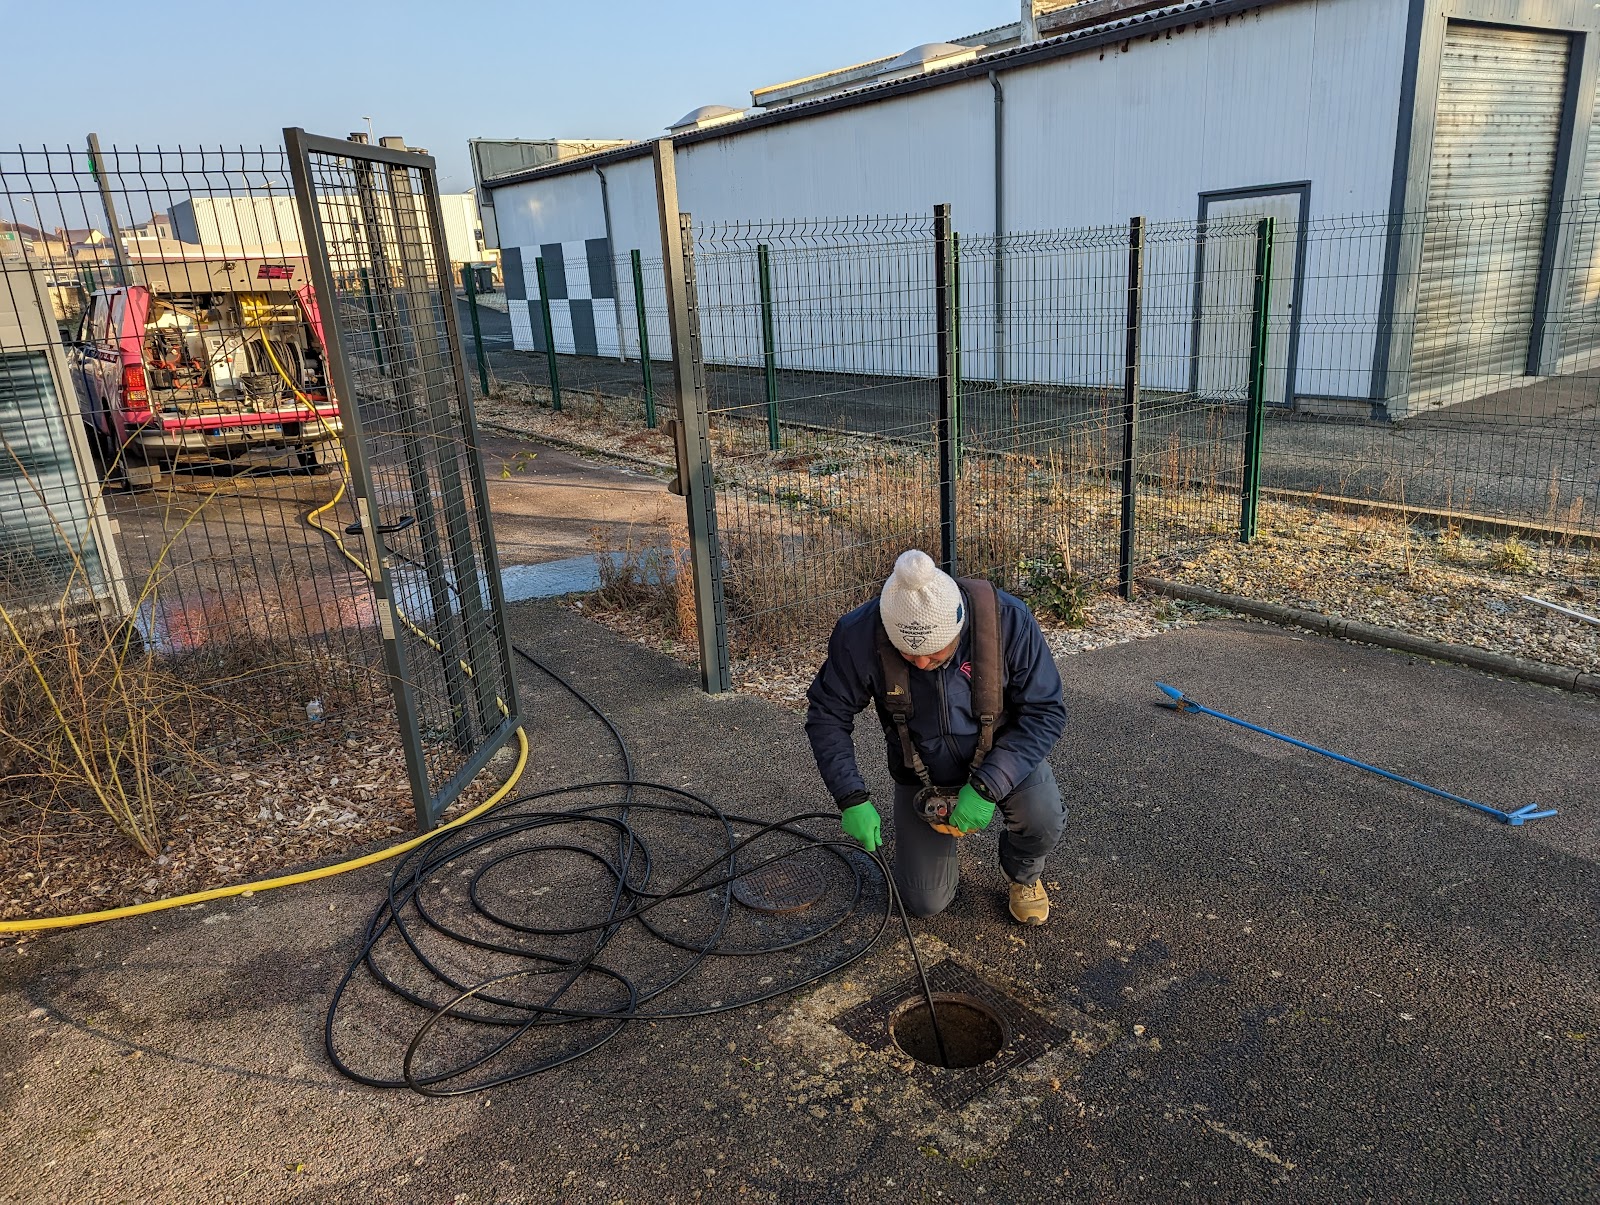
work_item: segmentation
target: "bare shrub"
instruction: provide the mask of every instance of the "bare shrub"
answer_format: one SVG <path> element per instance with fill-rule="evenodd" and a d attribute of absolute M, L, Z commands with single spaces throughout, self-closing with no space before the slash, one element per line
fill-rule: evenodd
<path fill-rule="evenodd" d="M 176 657 L 148 648 L 132 617 L 160 613 L 162 589 L 170 577 L 173 550 L 217 493 L 213 491 L 165 538 L 134 595 L 131 615 L 106 617 L 85 601 L 90 574 L 75 550 L 63 583 L 58 572 L 45 577 L 61 583 L 51 595 L 20 591 L 9 581 L 0 603 L 0 802 L 45 811 L 99 807 L 137 848 L 151 858 L 159 855 L 161 821 L 168 806 L 185 798 L 201 771 L 214 769 L 203 748 L 228 720 L 259 728 L 261 716 L 229 694 L 245 680 L 295 669 L 308 654 L 281 634 L 254 630 L 259 617 L 224 608 L 207 619 L 206 640 Z M 77 547 L 15 452 L 6 448 L 66 550 Z"/>
<path fill-rule="evenodd" d="M 922 450 L 875 450 L 849 457 L 838 447 L 823 446 L 809 459 L 790 452 L 772 462 L 770 474 L 756 478 L 760 490 L 722 491 L 719 522 L 725 565 L 725 592 L 734 652 L 744 656 L 824 641 L 838 616 L 874 596 L 902 552 L 917 547 L 938 558 L 941 546 L 940 504 L 932 457 Z M 969 455 L 962 460 L 956 531 L 958 572 L 988 578 L 1007 589 L 1024 591 L 1041 580 L 1041 564 L 1072 578 L 1069 490 L 1063 454 L 1054 450 L 1042 458 L 1014 453 Z"/>
<path fill-rule="evenodd" d="M 194 738 L 216 700 L 189 677 L 98 623 L 28 631 L 2 609 L 9 638 L 0 649 L 0 780 L 8 795 L 44 810 L 98 805 L 140 850 L 153 858 L 159 851 L 160 820 L 166 805 L 183 797 L 199 770 L 212 768 Z"/>

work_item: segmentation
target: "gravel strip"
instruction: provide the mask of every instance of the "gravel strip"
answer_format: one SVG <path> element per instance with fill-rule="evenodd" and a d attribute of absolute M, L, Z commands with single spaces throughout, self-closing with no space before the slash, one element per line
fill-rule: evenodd
<path fill-rule="evenodd" d="M 576 450 L 614 457 L 670 473 L 675 467 L 675 449 L 664 428 L 651 429 L 640 426 L 636 419 L 628 423 L 612 413 L 602 400 L 597 401 L 585 395 L 563 393 L 564 409 L 558 413 L 548 407 L 548 391 L 525 385 L 499 384 L 492 395 L 475 403 L 478 421 L 506 432 L 527 435 Z"/>
<path fill-rule="evenodd" d="M 1427 638 L 1591 673 L 1600 672 L 1600 629 L 1523 600 L 1525 594 L 1593 613 L 1600 596 L 1600 552 L 1583 546 L 1537 545 L 1515 538 L 1413 526 L 1364 514 L 1344 515 L 1299 505 L 1265 504 L 1260 536 L 1252 546 L 1221 539 L 1191 559 L 1151 567 L 1151 576 Z"/>
<path fill-rule="evenodd" d="M 1329 636 L 1399 650 L 1435 660 L 1450 661 L 1483 671 L 1584 693 L 1600 694 L 1600 675 L 1460 645 L 1444 643 L 1392 629 L 1353 620 L 1338 619 L 1188 585 L 1147 578 L 1143 584 L 1154 592 L 1267 620 L 1275 624 L 1300 627 Z"/>

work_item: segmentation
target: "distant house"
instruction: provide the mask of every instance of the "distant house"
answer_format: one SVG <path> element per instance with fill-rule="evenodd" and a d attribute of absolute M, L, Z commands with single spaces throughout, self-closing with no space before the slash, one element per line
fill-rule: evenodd
<path fill-rule="evenodd" d="M 58 229 L 48 233 L 25 224 L 0 222 L 0 262 L 15 263 L 30 261 L 54 265 L 70 263 L 73 257 L 71 244 L 65 231 Z"/>
<path fill-rule="evenodd" d="M 115 261 L 115 250 L 108 236 L 97 228 L 59 228 L 54 232 L 55 249 L 48 259 L 55 265 L 98 265 Z"/>
<path fill-rule="evenodd" d="M 162 212 L 154 215 L 147 221 L 128 232 L 128 237 L 133 240 L 154 242 L 169 241 L 174 238 L 171 219 L 168 213 Z"/>
<path fill-rule="evenodd" d="M 0 222 L 0 262 L 23 262 L 29 257 L 37 254 L 36 249 L 42 242 L 45 237 L 42 232 L 30 226 L 20 223 Z"/>

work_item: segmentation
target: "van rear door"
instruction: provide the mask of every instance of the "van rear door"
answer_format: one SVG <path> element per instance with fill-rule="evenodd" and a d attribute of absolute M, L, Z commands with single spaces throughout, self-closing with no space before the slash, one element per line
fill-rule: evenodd
<path fill-rule="evenodd" d="M 115 383 L 125 422 L 133 427 L 149 421 L 154 403 L 149 392 L 148 377 L 144 361 L 146 337 L 145 323 L 150 310 L 150 291 L 142 286 L 130 286 L 119 291 L 112 308 L 111 327 L 117 339 L 116 350 Z"/>
<path fill-rule="evenodd" d="M 110 435 L 114 429 L 111 419 L 112 409 L 120 406 L 114 379 L 119 384 L 120 372 L 116 343 L 112 335 L 111 315 L 117 291 L 101 291 L 93 295 L 85 321 L 84 334 L 79 353 L 83 388 L 82 396 L 87 408 L 86 418 L 99 432 Z"/>

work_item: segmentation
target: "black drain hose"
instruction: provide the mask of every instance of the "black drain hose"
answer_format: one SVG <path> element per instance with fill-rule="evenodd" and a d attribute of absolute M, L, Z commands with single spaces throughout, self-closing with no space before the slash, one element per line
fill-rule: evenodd
<path fill-rule="evenodd" d="M 344 1076 L 374 1087 L 407 1087 L 426 1096 L 458 1096 L 506 1084 L 570 1063 L 606 1044 L 632 1021 L 700 1018 L 763 1003 L 820 981 L 864 957 L 879 942 L 897 911 L 921 984 L 942 1065 L 950 1064 L 929 982 L 902 902 L 880 853 L 868 854 L 883 880 L 886 902 L 881 924 L 860 949 L 829 962 L 816 972 L 744 999 L 688 1009 L 649 1009 L 650 1003 L 685 980 L 707 957 L 771 955 L 805 946 L 841 927 L 854 913 L 863 889 L 859 865 L 844 854 L 860 849 L 852 840 L 824 840 L 795 826 L 809 820 L 837 821 L 836 812 L 807 813 L 771 823 L 723 811 L 694 791 L 636 779 L 628 746 L 614 723 L 574 685 L 519 646 L 517 654 L 567 690 L 607 727 L 624 762 L 622 778 L 561 786 L 523 795 L 410 851 L 392 869 L 386 899 L 367 924 L 360 950 L 334 991 L 325 1020 L 324 1041 L 330 1061 Z M 744 949 L 720 948 L 731 916 L 731 884 L 741 876 L 815 850 L 825 850 L 850 871 L 853 894 L 835 919 L 784 943 Z M 593 922 L 555 928 L 523 925 L 499 915 L 480 891 L 486 874 L 516 858 L 552 850 L 596 860 L 615 883 L 607 915 Z M 340 1006 L 363 966 L 373 981 L 429 1015 L 407 1044 L 400 1078 L 381 1078 L 358 1071 L 338 1050 Z M 666 891 L 650 891 L 650 852 L 627 818 L 634 809 L 717 823 L 723 827 L 723 849 Z M 637 920 L 654 938 L 692 955 L 685 966 L 648 992 L 597 959 L 629 920 Z M 533 1029 L 607 1021 L 602 1033 L 565 1052 L 459 1085 Z M 441 1025 L 503 1029 L 505 1037 L 488 1042 L 487 1049 L 435 1072 L 419 1074 L 415 1060 Z M 440 936 L 471 950 L 530 960 L 534 964 L 472 983 L 457 977 L 423 949 Z M 663 931 L 650 914 L 669 902 L 719 891 L 719 915 L 702 942 L 689 942 Z M 489 858 L 472 873 L 467 893 L 473 909 L 465 921 L 435 915 L 423 893 L 450 864 L 472 853 Z M 393 931 L 415 957 L 410 969 L 452 993 L 443 1003 L 386 971 L 377 956 L 379 943 Z M 620 801 L 553 811 L 517 810 L 538 801 L 585 791 L 621 789 Z M 592 949 L 574 959 L 506 943 L 516 938 L 592 938 Z M 567 1001 L 575 987 L 598 978 L 626 996 L 623 1005 L 586 1007 Z M 774 832 L 800 840 L 797 847 L 741 868 L 738 853 Z M 617 839 L 615 859 L 558 836 L 560 829 L 608 829 Z M 495 844 L 546 829 L 558 839 L 494 855 Z M 550 978 L 537 1003 L 505 993 L 538 977 Z M 667 796 L 669 803 L 639 800 L 640 791 Z M 737 841 L 733 826 L 757 826 Z"/>

